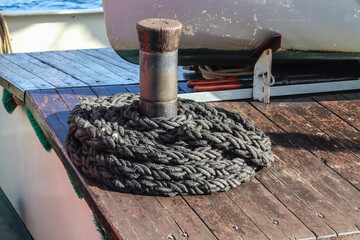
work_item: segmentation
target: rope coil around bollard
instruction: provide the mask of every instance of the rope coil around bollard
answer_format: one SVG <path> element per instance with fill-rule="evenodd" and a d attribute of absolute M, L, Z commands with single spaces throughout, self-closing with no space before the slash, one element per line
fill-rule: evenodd
<path fill-rule="evenodd" d="M 206 104 L 182 99 L 178 99 L 178 116 L 169 119 L 161 118 L 149 118 L 139 113 L 139 96 L 131 94 L 120 94 L 110 97 L 85 99 L 73 109 L 68 119 L 69 127 L 66 143 L 66 148 L 73 162 L 86 175 L 118 191 L 138 194 L 172 196 L 176 195 L 207 194 L 227 190 L 249 180 L 254 175 L 256 170 L 270 165 L 274 160 L 271 150 L 271 144 L 270 139 L 239 115 Z"/>

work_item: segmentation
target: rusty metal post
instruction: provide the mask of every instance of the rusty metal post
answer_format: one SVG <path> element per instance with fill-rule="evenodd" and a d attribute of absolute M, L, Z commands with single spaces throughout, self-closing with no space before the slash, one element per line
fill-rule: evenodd
<path fill-rule="evenodd" d="M 149 117 L 164 117 L 169 118 L 177 115 L 177 93 L 178 89 L 177 80 L 178 52 L 182 26 L 179 21 L 167 19 L 145 19 L 137 23 L 137 29 L 140 46 L 140 109 L 141 113 Z"/>

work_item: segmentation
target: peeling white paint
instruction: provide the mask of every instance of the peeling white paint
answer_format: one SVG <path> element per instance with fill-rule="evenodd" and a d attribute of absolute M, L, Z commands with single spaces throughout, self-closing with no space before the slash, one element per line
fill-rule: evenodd
<path fill-rule="evenodd" d="M 258 29 L 256 29 L 258 28 L 254 29 L 253 34 L 253 36 L 256 36 Z"/>
<path fill-rule="evenodd" d="M 189 25 L 185 25 L 183 28 L 182 33 L 183 31 L 184 35 L 191 36 L 195 36 L 196 31 L 194 27 L 195 26 Z"/>
<path fill-rule="evenodd" d="M 209 26 L 216 29 L 217 28 L 220 26 L 214 24 L 210 24 Z"/>
<path fill-rule="evenodd" d="M 221 21 L 228 22 L 231 24 L 232 22 L 233 21 L 229 18 L 222 17 L 221 19 L 223 20 Z"/>
<path fill-rule="evenodd" d="M 105 0 L 104 9 L 114 15 L 114 20 L 108 19 L 113 22 L 111 32 L 119 32 L 121 37 L 113 40 L 122 44 L 131 43 L 133 49 L 138 47 L 136 31 L 133 27 L 138 20 L 153 17 L 175 18 L 184 24 L 184 35 L 189 36 L 183 39 L 180 44 L 180 48 L 190 48 L 201 47 L 213 49 L 234 50 L 255 47 L 273 32 L 277 32 L 283 35 L 283 49 L 338 51 L 360 52 L 360 31 L 356 31 L 360 26 L 360 6 L 357 0 L 318 0 L 234 0 L 226 1 L 202 0 L 198 2 L 187 0 L 182 0 L 173 5 L 163 0 L 125 0 L 126 4 L 114 4 L 120 0 Z M 151 6 L 155 3 L 159 3 L 161 9 L 155 9 Z M 233 39 L 224 41 L 223 36 L 228 38 L 226 34 L 230 34 Z M 329 28 L 336 30 L 335 34 Z M 248 23 L 248 28 L 243 32 Z M 119 21 L 125 23 L 120 25 Z"/>

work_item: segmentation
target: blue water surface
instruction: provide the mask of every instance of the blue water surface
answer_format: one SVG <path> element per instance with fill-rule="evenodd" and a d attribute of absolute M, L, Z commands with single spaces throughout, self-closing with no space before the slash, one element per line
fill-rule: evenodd
<path fill-rule="evenodd" d="M 87 9 L 102 8 L 102 0 L 0 0 L 0 11 L 15 11 L 38 10 L 56 10 L 77 9 Z"/>

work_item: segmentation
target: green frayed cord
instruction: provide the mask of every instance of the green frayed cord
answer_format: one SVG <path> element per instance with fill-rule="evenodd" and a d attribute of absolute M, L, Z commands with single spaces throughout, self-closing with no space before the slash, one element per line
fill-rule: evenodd
<path fill-rule="evenodd" d="M 6 111 L 10 114 L 16 109 L 17 105 L 14 99 L 13 98 L 13 94 L 7 90 L 5 89 L 3 89 L 3 93 L 2 100 L 3 105 Z"/>
<path fill-rule="evenodd" d="M 110 240 L 110 239 L 101 227 L 98 221 L 97 220 L 93 214 L 93 216 L 94 222 L 97 228 L 97 230 L 101 235 L 103 240 Z"/>
<path fill-rule="evenodd" d="M 76 193 L 79 199 L 82 199 L 83 198 L 80 192 L 75 185 L 69 173 L 67 173 L 70 181 L 72 185 L 74 190 Z"/>
<path fill-rule="evenodd" d="M 34 117 L 28 108 L 25 109 L 26 115 L 27 115 L 30 122 L 40 142 L 47 152 L 49 152 L 52 148 L 52 147 L 46 138 L 44 133 L 37 122 L 36 121 Z"/>

